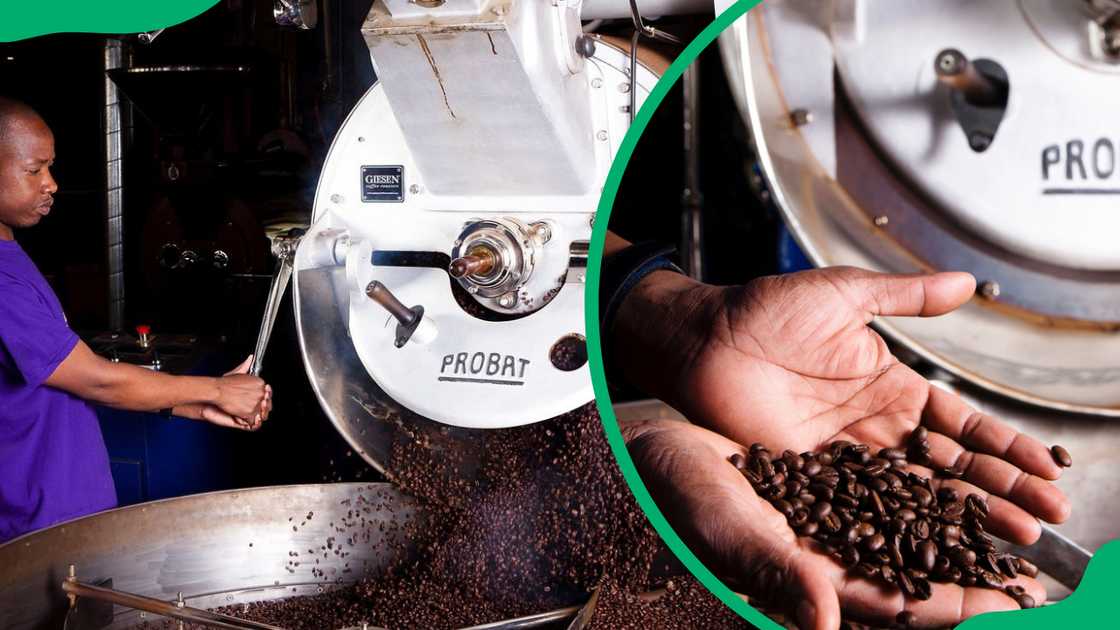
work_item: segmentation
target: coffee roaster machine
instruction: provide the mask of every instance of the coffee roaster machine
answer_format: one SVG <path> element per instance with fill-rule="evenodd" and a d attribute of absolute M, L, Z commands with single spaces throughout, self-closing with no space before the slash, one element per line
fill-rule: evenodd
<path fill-rule="evenodd" d="M 978 277 L 977 297 L 953 314 L 936 318 L 881 318 L 875 325 L 939 385 L 961 393 L 983 412 L 993 414 L 1048 443 L 1061 443 L 1077 456 L 1059 483 L 1075 506 L 1067 524 L 1046 528 L 1039 544 L 1017 551 L 1034 560 L 1067 589 L 1077 585 L 1092 550 L 1120 534 L 1114 501 L 1120 482 L 1110 461 L 1120 441 L 1120 251 L 1115 242 L 1120 174 L 1112 112 L 1120 75 L 1120 3 L 1107 0 L 1000 0 L 991 2 L 894 0 L 773 0 L 738 21 L 719 42 L 734 95 L 753 135 L 760 194 L 776 208 L 814 265 L 851 265 L 883 271 L 966 270 Z M 1064 588 L 1052 584 L 1051 594 L 1061 596 Z"/>
<path fill-rule="evenodd" d="M 392 473 L 393 445 L 416 439 L 442 452 L 471 450 L 482 430 L 543 421 L 593 399 L 582 343 L 587 248 L 603 180 L 635 112 L 658 78 L 641 54 L 647 40 L 671 38 L 644 21 L 652 16 L 711 10 L 710 0 L 643 0 L 640 4 L 626 0 L 376 0 L 362 28 L 378 78 L 338 132 L 320 177 L 311 224 L 272 235 L 272 249 L 279 263 L 263 322 L 253 370 L 259 373 L 281 298 L 290 279 L 303 363 L 320 405 L 357 454 L 380 471 Z M 379 525 L 424 517 L 387 484 L 280 487 L 199 495 L 121 508 L 29 534 L 0 548 L 0 628 L 125 628 L 166 615 L 226 629 L 266 627 L 207 615 L 202 609 L 318 592 L 388 565 L 371 544 L 353 544 L 345 561 L 331 555 L 328 564 L 294 563 L 288 552 L 320 547 L 356 501 L 366 501 L 366 525 L 346 536 L 381 536 Z M 314 2 L 276 0 L 278 22 L 304 28 L 314 27 Z M 634 21 L 635 38 L 615 41 L 583 30 L 587 22 L 608 19 Z M 534 627 L 573 616 L 569 611 L 495 627 Z M 467 456 L 461 474 L 471 475 Z"/>

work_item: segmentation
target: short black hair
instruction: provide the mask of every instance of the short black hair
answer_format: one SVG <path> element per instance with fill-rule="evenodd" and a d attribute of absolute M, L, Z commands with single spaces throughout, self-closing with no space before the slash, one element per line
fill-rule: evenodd
<path fill-rule="evenodd" d="M 42 120 L 41 116 L 31 107 L 24 102 L 11 98 L 0 96 L 0 145 L 6 144 L 10 132 L 13 125 L 17 120 L 30 118 L 35 119 Z"/>

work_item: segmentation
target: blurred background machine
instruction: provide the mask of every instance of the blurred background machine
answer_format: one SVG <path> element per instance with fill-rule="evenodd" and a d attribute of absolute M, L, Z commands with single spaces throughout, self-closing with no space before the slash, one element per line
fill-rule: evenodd
<path fill-rule="evenodd" d="M 98 88 L 104 103 L 104 190 L 86 192 L 91 207 L 103 196 L 107 215 L 86 211 L 87 233 L 107 233 L 102 263 L 91 246 L 82 282 L 70 282 L 72 259 L 59 240 L 74 236 L 69 207 L 39 229 L 27 248 L 52 276 L 68 309 L 110 282 L 109 299 L 72 318 L 105 356 L 161 369 L 218 373 L 255 349 L 253 369 L 274 385 L 276 408 L 261 432 L 251 435 L 143 414 L 102 414 L 122 503 L 232 487 L 391 477 L 397 445 L 418 441 L 472 474 L 470 453 L 486 429 L 533 423 L 562 414 L 593 399 L 583 336 L 586 251 L 603 180 L 633 116 L 668 62 L 654 48 L 686 40 L 710 19 L 710 0 L 649 1 L 603 0 L 540 3 L 535 0 L 377 0 L 371 3 L 227 0 L 193 21 L 170 29 L 93 44 L 83 39 L 64 43 L 104 53 Z M 75 564 L 72 586 L 84 611 L 69 618 L 70 628 L 128 628 L 153 618 L 134 595 L 202 608 L 320 592 L 344 567 L 378 571 L 389 559 L 357 556 L 350 565 L 319 567 L 289 562 L 288 550 L 321 546 L 358 493 L 377 506 L 357 530 L 397 531 L 414 517 L 408 502 L 385 484 L 284 486 L 192 496 L 125 508 L 35 532 L 0 548 L 0 565 L 20 568 L 0 575 L 0 627 L 59 627 L 68 610 L 60 585 Z M 62 199 L 80 168 L 69 154 L 70 123 L 34 94 L 23 96 L 57 127 Z M 707 17 L 657 20 L 647 18 L 707 10 Z M 57 42 L 31 42 L 26 55 L 49 50 Z M 308 530 L 287 521 L 305 511 Z"/>
<path fill-rule="evenodd" d="M 853 265 L 882 271 L 965 270 L 978 278 L 977 297 L 956 312 L 936 319 L 884 318 L 876 324 L 903 356 L 941 386 L 956 390 L 982 410 L 1000 417 L 1049 444 L 1060 443 L 1079 455 L 1060 483 L 1075 507 L 1068 523 L 1046 532 L 1041 543 L 1025 551 L 1068 587 L 1077 584 L 1087 555 L 1068 539 L 1092 550 L 1120 534 L 1110 498 L 1120 491 L 1120 480 L 1108 464 L 1120 438 L 1120 252 L 1113 237 L 1120 227 L 1116 204 L 1120 192 L 1113 115 L 1120 61 L 1117 32 L 1120 4 L 1104 1 L 1003 0 L 991 2 L 836 1 L 793 0 L 767 3 L 725 34 L 720 44 L 732 92 L 752 134 L 754 182 L 813 265 Z"/>

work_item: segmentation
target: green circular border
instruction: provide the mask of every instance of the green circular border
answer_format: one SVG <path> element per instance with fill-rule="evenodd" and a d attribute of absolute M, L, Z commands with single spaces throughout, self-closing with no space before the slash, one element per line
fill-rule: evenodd
<path fill-rule="evenodd" d="M 688 66 L 715 40 L 718 35 L 763 0 L 741 0 L 721 14 L 690 43 L 659 80 L 637 114 L 614 160 L 603 188 L 591 241 L 585 301 L 585 312 L 590 368 L 598 408 L 611 449 L 632 492 L 651 523 L 670 549 L 700 582 L 735 612 L 760 628 L 782 630 L 781 626 L 749 605 L 710 571 L 693 553 L 671 527 L 655 503 L 641 479 L 628 452 L 611 404 L 602 360 L 599 321 L 599 286 L 602 254 L 611 211 L 624 173 L 639 139 L 657 108 Z"/>
<path fill-rule="evenodd" d="M 172 26 L 194 18 L 217 4 L 219 0 L 10 0 L 4 8 L 4 16 L 0 23 L 0 43 L 12 42 L 38 36 L 64 32 L 110 34 L 127 34 L 151 31 Z"/>

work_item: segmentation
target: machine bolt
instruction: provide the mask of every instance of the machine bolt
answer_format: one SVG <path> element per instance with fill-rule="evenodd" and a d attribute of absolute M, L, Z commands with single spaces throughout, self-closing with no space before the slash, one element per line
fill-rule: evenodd
<path fill-rule="evenodd" d="M 885 215 L 881 215 L 874 218 L 874 225 L 878 227 L 884 227 L 888 225 L 889 221 L 889 217 Z"/>
<path fill-rule="evenodd" d="M 596 136 L 600 141 L 606 141 L 609 137 L 608 133 L 604 130 L 599 130 Z"/>
<path fill-rule="evenodd" d="M 586 35 L 584 35 L 577 38 L 575 46 L 576 52 L 583 57 L 588 58 L 593 57 L 596 51 L 594 39 Z"/>
<path fill-rule="evenodd" d="M 630 91 L 631 87 L 628 82 L 624 82 L 619 84 L 618 89 L 621 93 L 627 93 Z"/>
<path fill-rule="evenodd" d="M 552 236 L 551 226 L 546 222 L 542 221 L 531 224 L 531 234 L 543 244 L 549 242 Z"/>
<path fill-rule="evenodd" d="M 445 0 L 409 0 L 413 3 L 425 8 L 436 8 L 442 6 L 445 2 Z"/>
<path fill-rule="evenodd" d="M 364 136 L 360 136 L 357 138 L 358 142 L 365 142 L 365 138 Z"/>
<path fill-rule="evenodd" d="M 512 308 L 516 302 L 516 296 L 513 292 L 504 294 L 498 298 L 498 304 L 504 308 Z"/>
<path fill-rule="evenodd" d="M 341 195 L 336 193 L 330 196 L 330 201 L 335 204 L 342 204 L 345 198 Z"/>
<path fill-rule="evenodd" d="M 991 300 L 993 300 L 999 296 L 1001 292 L 1000 285 L 994 281 L 984 281 L 979 287 L 978 291 L 982 297 Z"/>
<path fill-rule="evenodd" d="M 473 294 L 477 293 L 479 289 L 476 286 L 472 285 L 466 288 L 467 292 Z"/>
<path fill-rule="evenodd" d="M 412 194 L 419 194 L 421 190 L 420 186 L 417 184 L 412 184 L 409 188 L 409 192 Z"/>
<path fill-rule="evenodd" d="M 793 125 L 798 127 L 806 125 L 813 122 L 813 115 L 809 110 L 802 108 L 796 108 L 790 114 L 790 118 Z"/>
<path fill-rule="evenodd" d="M 594 78 L 591 82 L 591 86 L 596 89 L 601 88 L 602 84 L 602 79 L 600 78 Z"/>

